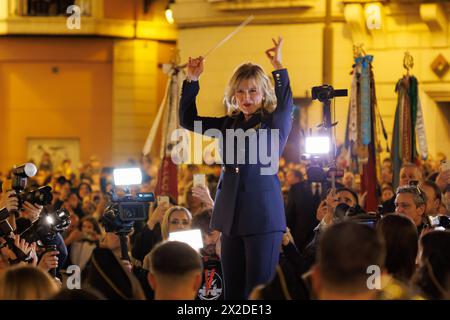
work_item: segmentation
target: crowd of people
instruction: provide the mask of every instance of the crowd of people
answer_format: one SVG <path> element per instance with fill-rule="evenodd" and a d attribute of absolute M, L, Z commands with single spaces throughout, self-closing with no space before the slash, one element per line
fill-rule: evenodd
<path fill-rule="evenodd" d="M 108 204 L 107 192 L 114 187 L 110 169 L 102 167 L 100 162 L 94 157 L 85 165 L 75 170 L 68 159 L 58 166 L 54 166 L 49 155 L 45 154 L 36 164 L 38 171 L 37 175 L 29 179 L 27 189 L 31 190 L 46 185 L 52 186 L 52 202 L 45 207 L 27 202 L 20 204 L 7 185 L 12 173 L 1 174 L 2 187 L 0 210 L 19 213 L 4 215 L 15 232 L 2 235 L 0 261 L 0 299 L 190 299 L 209 300 L 224 299 L 225 288 L 220 258 L 221 247 L 220 232 L 211 228 L 210 224 L 216 190 L 221 167 L 185 165 L 179 167 L 179 197 L 162 203 L 150 203 L 147 221 L 136 222 L 127 237 L 130 260 L 123 259 L 119 235 L 103 226 L 102 217 Z M 287 163 L 281 158 L 278 176 L 285 201 L 287 229 L 284 234 L 276 273 L 272 281 L 255 286 L 249 299 L 448 299 L 450 295 L 450 193 L 450 171 L 442 171 L 438 162 L 428 161 L 422 165 L 404 164 L 399 173 L 400 181 L 398 188 L 392 186 L 392 172 L 389 159 L 383 162 L 381 183 L 378 187 L 379 213 L 364 212 L 364 196 L 361 192 L 358 175 L 348 171 L 336 182 L 336 189 L 331 189 L 329 183 L 318 183 L 309 181 L 306 173 L 307 163 Z M 42 246 L 38 243 L 29 243 L 19 236 L 25 221 L 32 225 L 44 212 L 51 212 L 63 208 L 70 216 L 70 225 L 53 240 L 54 246 Z M 131 192 L 154 192 L 159 162 L 143 156 L 140 163 L 131 161 L 127 165 L 140 167 L 144 175 L 142 184 Z M 184 243 L 167 241 L 170 232 L 200 228 L 204 245 L 199 253 Z M 367 285 L 370 265 L 380 267 L 380 284 L 374 288 Z M 69 271 L 74 264 L 80 268 L 80 285 L 73 291 L 69 284 L 72 275 Z M 207 186 L 193 186 L 193 175 L 201 173 L 206 175 Z M 7 243 L 12 241 L 29 258 L 23 262 Z M 338 213 L 343 204 L 355 210 L 355 215 Z M 372 216 L 368 219 L 352 219 L 362 214 Z"/>
<path fill-rule="evenodd" d="M 178 167 L 178 198 L 163 193 L 152 199 L 146 198 L 145 193 L 157 191 L 159 162 L 146 155 L 138 161 L 129 161 L 124 167 L 140 167 L 143 177 L 141 185 L 125 188 L 114 184 L 111 168 L 105 167 L 94 157 L 74 171 L 70 158 L 55 166 L 46 152 L 36 165 L 19 166 L 3 176 L 0 203 L 0 299 L 119 299 L 192 300 L 299 299 L 450 299 L 450 169 L 443 155 L 420 164 L 404 163 L 398 173 L 389 159 L 382 160 L 376 194 L 367 194 L 360 172 L 351 172 L 342 152 L 336 160 L 337 168 L 346 171 L 342 177 L 331 175 L 331 180 L 313 173 L 311 164 L 288 162 L 281 157 L 292 127 L 293 102 L 288 71 L 281 62 L 283 38 L 279 37 L 265 53 L 273 68 L 273 84 L 260 65 L 245 63 L 236 68 L 229 82 L 224 99 L 229 113 L 222 117 L 203 117 L 198 114 L 196 98 L 200 89 L 199 80 L 205 66 L 205 57 L 189 58 L 180 98 L 179 123 L 182 128 L 204 135 L 222 135 L 220 154 L 224 164 L 206 166 L 184 165 Z M 191 242 L 173 241 L 172 237 L 193 229 L 200 230 L 203 246 L 196 250 Z M 227 134 L 230 130 L 239 134 L 245 131 L 244 144 Z M 365 210 L 377 197 L 379 205 L 377 210 Z M 141 201 L 131 204 L 130 199 L 148 199 L 148 207 Z M 198 183 L 197 174 L 204 175 L 204 182 Z M 200 131 L 196 131 L 197 120 L 202 124 Z M 257 157 L 254 146 L 260 148 Z"/>

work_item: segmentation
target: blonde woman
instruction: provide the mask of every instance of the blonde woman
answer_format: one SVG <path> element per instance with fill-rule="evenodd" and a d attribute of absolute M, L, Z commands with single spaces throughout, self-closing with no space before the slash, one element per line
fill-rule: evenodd
<path fill-rule="evenodd" d="M 162 241 L 168 240 L 170 232 L 173 232 L 187 230 L 191 229 L 192 219 L 192 215 L 189 210 L 184 207 L 180 206 L 173 206 L 166 210 L 162 219 L 161 225 L 161 229 Z M 150 252 L 144 257 L 143 262 L 143 269 L 149 270 L 150 266 Z"/>
<path fill-rule="evenodd" d="M 192 219 L 192 215 L 189 210 L 184 207 L 179 206 L 175 206 L 168 209 L 165 213 L 162 221 L 161 228 L 161 232 L 163 240 L 168 240 L 169 236 L 169 233 L 178 231 L 189 230 L 191 227 Z"/>
<path fill-rule="evenodd" d="M 277 175 L 278 163 L 292 126 L 292 116 L 293 102 L 287 70 L 283 68 L 281 61 L 282 39 L 273 40 L 274 46 L 265 52 L 275 70 L 272 74 L 276 85 L 273 89 L 269 78 L 260 66 L 250 63 L 243 64 L 237 68 L 230 80 L 224 99 L 225 104 L 228 108 L 228 115 L 221 117 L 202 117 L 197 114 L 196 97 L 199 92 L 199 78 L 204 68 L 204 57 L 189 59 L 187 67 L 187 78 L 183 84 L 179 113 L 180 123 L 184 128 L 198 133 L 221 138 L 220 150 L 223 166 L 217 189 L 211 223 L 212 228 L 222 232 L 221 240 L 222 246 L 221 257 L 225 286 L 225 299 L 246 299 L 255 285 L 269 282 L 273 276 L 278 260 L 283 233 L 286 229 L 284 206 L 280 183 Z"/>
<path fill-rule="evenodd" d="M 18 266 L 6 269 L 0 276 L 0 300 L 46 300 L 58 292 L 60 288 L 56 281 L 50 277 L 48 273 L 36 267 L 30 266 Z"/>

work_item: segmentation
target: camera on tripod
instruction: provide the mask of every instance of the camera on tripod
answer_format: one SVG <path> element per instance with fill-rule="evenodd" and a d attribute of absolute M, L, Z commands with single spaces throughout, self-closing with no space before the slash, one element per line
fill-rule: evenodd
<path fill-rule="evenodd" d="M 325 85 L 313 87 L 311 92 L 313 100 L 320 100 L 323 104 L 323 122 L 318 126 L 319 130 L 317 134 L 306 137 L 305 146 L 305 154 L 302 155 L 301 159 L 309 161 L 307 172 L 308 180 L 314 182 L 323 182 L 331 177 L 333 189 L 335 184 L 335 178 L 343 176 L 343 170 L 338 170 L 336 166 L 336 148 L 332 132 L 332 128 L 338 123 L 331 123 L 330 100 L 336 97 L 347 96 L 347 90 L 345 89 L 334 90 L 333 86 Z"/>
<path fill-rule="evenodd" d="M 114 188 L 109 195 L 109 202 L 100 221 L 107 232 L 114 232 L 120 234 L 126 234 L 130 232 L 133 226 L 135 221 L 146 221 L 148 217 L 148 211 L 150 202 L 154 202 L 155 198 L 153 193 L 136 193 L 136 195 L 131 195 L 129 192 L 129 186 L 134 185 L 140 185 L 142 181 L 142 174 L 140 168 L 124 168 L 120 169 L 115 169 L 113 172 L 115 186 L 123 186 L 126 194 L 122 196 L 118 196 Z"/>
<path fill-rule="evenodd" d="M 349 95 L 347 89 L 341 89 L 335 90 L 332 86 L 324 84 L 325 85 L 313 87 L 311 91 L 313 100 L 318 100 L 322 102 L 324 102 L 332 99 L 336 97 L 341 97 Z"/>

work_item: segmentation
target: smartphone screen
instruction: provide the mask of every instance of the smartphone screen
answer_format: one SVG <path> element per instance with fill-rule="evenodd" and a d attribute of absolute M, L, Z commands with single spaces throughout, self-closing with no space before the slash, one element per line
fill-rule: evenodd
<path fill-rule="evenodd" d="M 178 231 L 169 233 L 169 241 L 178 241 L 183 242 L 189 245 L 198 252 L 202 247 L 203 249 L 203 241 L 200 229 L 191 229 L 193 230 L 182 231 Z"/>
<path fill-rule="evenodd" d="M 193 177 L 193 187 L 200 186 L 206 187 L 206 181 L 205 174 L 194 174 Z"/>
<path fill-rule="evenodd" d="M 158 205 L 165 203 L 169 204 L 169 197 L 167 196 L 159 196 L 157 197 Z"/>

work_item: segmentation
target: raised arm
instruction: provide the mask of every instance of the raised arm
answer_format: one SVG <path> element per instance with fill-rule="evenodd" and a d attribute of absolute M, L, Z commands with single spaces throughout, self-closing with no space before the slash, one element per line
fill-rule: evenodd
<path fill-rule="evenodd" d="M 206 130 L 214 128 L 220 130 L 226 117 L 204 117 L 198 116 L 196 104 L 196 97 L 199 91 L 199 78 L 204 68 L 204 60 L 202 56 L 194 59 L 189 58 L 189 61 L 187 65 L 187 77 L 183 84 L 180 102 L 179 115 L 180 125 L 187 130 L 194 131 L 195 127 L 193 122 L 197 121 L 201 121 L 202 132 L 198 132 L 203 134 Z"/>
<path fill-rule="evenodd" d="M 277 99 L 277 107 L 273 113 L 273 129 L 280 129 L 280 137 L 284 142 L 286 141 L 292 126 L 292 121 L 291 116 L 293 108 L 293 101 L 289 78 L 287 70 L 283 67 L 281 50 L 282 48 L 283 40 L 280 36 L 278 40 L 272 39 L 275 46 L 267 50 L 266 49 L 266 54 L 275 70 L 272 72 L 275 82 L 275 92 Z"/>

